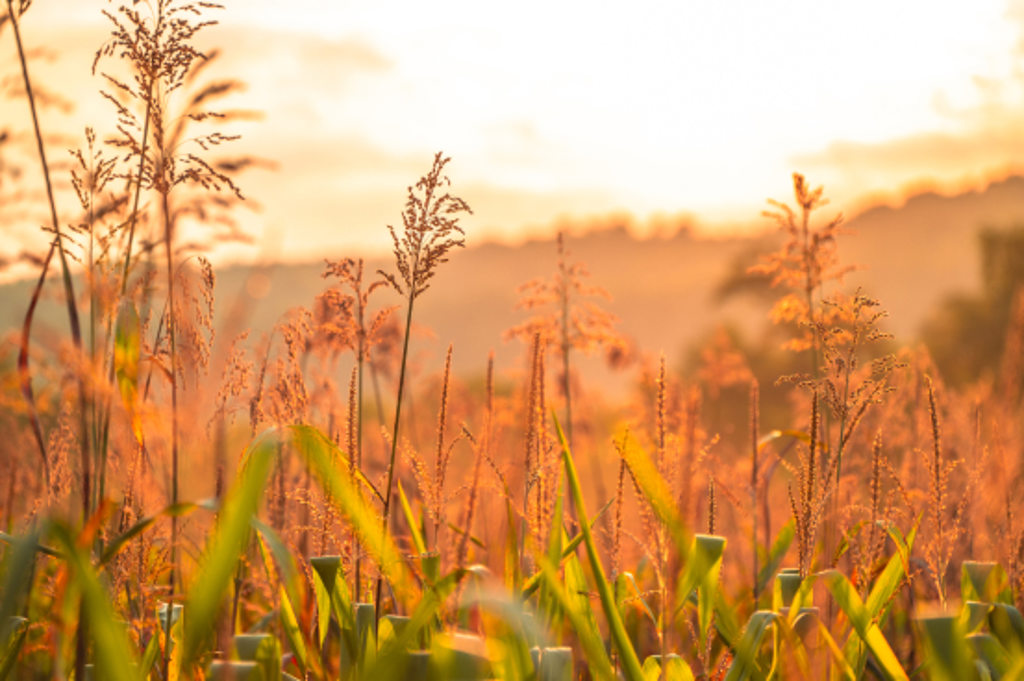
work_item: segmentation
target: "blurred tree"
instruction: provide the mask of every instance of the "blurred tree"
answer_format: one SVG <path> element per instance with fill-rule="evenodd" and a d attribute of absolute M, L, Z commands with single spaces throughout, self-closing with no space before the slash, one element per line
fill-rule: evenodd
<path fill-rule="evenodd" d="M 982 286 L 980 294 L 959 294 L 949 297 L 930 317 L 922 329 L 922 338 L 930 350 L 945 379 L 951 384 L 962 386 L 981 377 L 993 377 L 1003 358 L 1015 295 L 1018 290 L 1024 290 L 1024 223 L 1008 229 L 985 228 L 979 234 Z"/>

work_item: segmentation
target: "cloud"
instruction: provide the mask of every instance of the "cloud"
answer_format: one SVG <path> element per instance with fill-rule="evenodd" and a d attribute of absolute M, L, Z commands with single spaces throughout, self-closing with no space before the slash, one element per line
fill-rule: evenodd
<path fill-rule="evenodd" d="M 793 161 L 799 168 L 837 167 L 849 174 L 886 176 L 890 175 L 909 176 L 933 175 L 942 176 L 955 176 L 964 174 L 972 170 L 1007 167 L 1024 160 L 1024 136 L 1018 124 L 1024 121 L 1023 115 L 1015 125 L 1010 120 L 1001 125 L 966 131 L 962 133 L 925 133 L 878 143 L 836 142 L 817 152 L 794 157 Z"/>
<path fill-rule="evenodd" d="M 891 193 L 896 186 L 903 193 L 929 185 L 958 191 L 981 181 L 991 181 L 1024 170 L 1024 0 L 1012 0 L 1007 4 L 1006 18 L 1016 25 L 1019 37 L 1014 49 L 1001 64 L 993 64 L 989 72 L 974 74 L 964 92 L 936 91 L 932 98 L 932 107 L 943 122 L 942 129 L 918 133 L 878 142 L 836 141 L 819 150 L 794 156 L 791 160 L 795 167 L 837 184 L 840 194 L 845 188 L 856 186 L 868 194 Z"/>

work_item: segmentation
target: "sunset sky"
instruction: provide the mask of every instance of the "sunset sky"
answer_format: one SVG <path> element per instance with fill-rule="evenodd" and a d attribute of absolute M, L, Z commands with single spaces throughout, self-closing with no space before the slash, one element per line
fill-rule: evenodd
<path fill-rule="evenodd" d="M 456 189 L 475 209 L 467 225 L 472 241 L 536 234 L 559 219 L 629 211 L 642 225 L 653 215 L 690 214 L 706 230 L 755 223 L 767 197 L 788 198 L 790 173 L 797 169 L 825 188 L 838 208 L 849 211 L 874 195 L 897 201 L 901 188 L 934 184 L 949 189 L 1007 174 L 1024 161 L 1024 3 L 1004 0 L 819 2 L 557 2 L 530 0 L 505 5 L 475 1 L 409 2 L 322 0 L 226 0 L 227 9 L 211 14 L 220 24 L 203 32 L 205 44 L 224 47 L 219 73 L 246 80 L 250 89 L 234 103 L 263 110 L 263 120 L 243 125 L 236 153 L 253 153 L 278 162 L 277 171 L 254 171 L 240 183 L 264 208 L 244 220 L 260 244 L 248 254 L 312 257 L 354 249 L 372 251 L 389 247 L 384 224 L 398 222 L 406 186 L 427 170 L 434 151 L 453 156 L 449 170 Z M 60 51 L 57 63 L 38 69 L 41 81 L 78 101 L 76 112 L 47 120 L 76 135 L 87 124 L 110 119 L 109 108 L 92 94 L 100 83 L 88 73 L 107 26 L 99 10 L 117 5 L 99 0 L 35 0 L 22 25 L 27 42 Z M 3 103 L 0 124 L 23 126 L 24 101 Z M 0 32 L 5 77 L 14 65 L 14 43 L 9 30 Z M 4 235 L 5 249 L 28 232 Z"/>

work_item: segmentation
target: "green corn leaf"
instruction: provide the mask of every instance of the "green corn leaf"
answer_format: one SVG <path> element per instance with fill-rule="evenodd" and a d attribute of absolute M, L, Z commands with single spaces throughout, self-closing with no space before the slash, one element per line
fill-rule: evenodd
<path fill-rule="evenodd" d="M 605 649 L 603 640 L 594 620 L 581 611 L 578 599 L 574 599 L 560 582 L 555 567 L 543 556 L 540 561 L 540 574 L 553 598 L 557 601 L 577 635 L 580 645 L 587 660 L 587 665 L 592 676 L 597 679 L 614 680 L 615 675 L 611 662 Z M 643 673 L 641 668 L 640 681 L 643 681 Z"/>
<path fill-rule="evenodd" d="M 564 498 L 560 492 L 556 498 L 555 508 L 548 530 L 547 560 L 555 566 L 561 562 L 562 546 L 567 540 L 566 534 L 563 528 L 563 520 Z M 560 618 L 557 602 L 547 592 L 546 588 L 541 582 L 538 599 L 538 611 L 547 615 L 550 629 L 557 632 L 559 628 L 554 623 Z M 530 591 L 528 583 L 523 593 Z M 578 559 L 576 567 L 578 568 Z"/>
<path fill-rule="evenodd" d="M 731 604 L 727 603 L 721 589 L 716 593 L 715 604 L 715 616 L 714 621 L 718 636 L 729 649 L 735 649 L 741 634 L 741 629 L 736 610 Z"/>
<path fill-rule="evenodd" d="M 281 625 L 290 646 L 295 659 L 300 669 L 304 675 L 311 661 L 300 626 L 293 607 L 291 599 L 286 589 L 282 586 L 279 591 Z"/>
<path fill-rule="evenodd" d="M 183 502 L 170 505 L 152 515 L 138 521 L 121 534 L 113 538 L 105 547 L 99 561 L 99 565 L 105 565 L 112 559 L 131 541 L 149 529 L 158 521 L 163 518 L 176 517 L 183 517 L 198 509 L 217 510 L 217 501 L 211 499 L 197 503 Z"/>
<path fill-rule="evenodd" d="M 139 668 L 140 670 L 140 679 L 145 680 L 150 678 L 150 673 L 159 659 L 160 649 L 160 636 L 151 636 L 149 641 L 143 653 Z"/>
<path fill-rule="evenodd" d="M 305 583 L 302 575 L 290 550 L 276 531 L 254 515 L 251 520 L 252 527 L 256 530 L 262 555 L 266 556 L 268 549 L 273 558 L 273 562 L 279 578 L 285 589 L 292 603 L 301 603 L 305 601 L 304 587 Z M 265 564 L 269 577 L 270 571 L 270 566 L 265 560 Z"/>
<path fill-rule="evenodd" d="M 827 570 L 821 574 L 833 597 L 855 629 L 857 634 L 874 657 L 885 677 L 891 681 L 908 679 L 907 673 L 902 668 L 897 657 L 883 635 L 877 621 L 873 618 L 853 586 L 845 576 L 836 570 Z"/>
<path fill-rule="evenodd" d="M 779 611 L 783 608 L 788 608 L 792 606 L 793 602 L 797 598 L 803 584 L 804 580 L 798 568 L 786 568 L 778 572 L 775 579 L 773 587 L 773 609 Z"/>
<path fill-rule="evenodd" d="M 0 638 L 3 642 L 0 652 L 0 681 L 5 681 L 13 670 L 17 661 L 21 648 L 27 635 L 29 620 L 23 617 L 15 616 L 7 619 L 0 631 Z"/>
<path fill-rule="evenodd" d="M 115 378 L 122 401 L 129 415 L 132 431 L 139 443 L 143 443 L 143 433 L 141 419 L 137 406 L 138 376 L 141 342 L 141 322 L 134 304 L 130 299 L 123 299 L 119 306 L 115 326 L 114 367 Z"/>
<path fill-rule="evenodd" d="M 1010 654 L 999 642 L 995 637 L 987 633 L 975 633 L 967 636 L 967 640 L 979 661 L 987 667 L 995 678 L 1002 678 L 1008 675 L 1012 667 L 1013 659 Z"/>
<path fill-rule="evenodd" d="M 567 539 L 563 527 L 563 514 L 564 502 L 563 495 L 559 493 L 556 499 L 555 507 L 548 530 L 548 540 L 547 555 L 548 559 L 552 564 L 556 564 L 561 559 L 563 542 Z"/>
<path fill-rule="evenodd" d="M 534 679 L 536 672 L 536 662 L 531 654 L 531 649 L 542 636 L 535 618 L 523 606 L 517 595 L 501 588 L 489 588 L 483 578 L 469 583 L 479 588 L 468 589 L 463 601 L 463 607 L 477 608 L 491 623 L 487 630 L 488 637 L 493 649 L 492 670 L 496 679 Z"/>
<path fill-rule="evenodd" d="M 355 635 L 357 643 L 356 654 L 354 661 L 357 671 L 363 671 L 367 666 L 375 663 L 377 656 L 377 647 L 376 608 L 373 603 L 357 603 L 354 610 L 355 618 Z"/>
<path fill-rule="evenodd" d="M 886 612 L 893 602 L 893 596 L 905 580 L 910 563 L 910 552 L 914 543 L 921 516 L 918 516 L 910 532 L 904 537 L 895 526 L 888 526 L 887 530 L 897 547 L 897 552 L 891 556 L 883 570 L 876 579 L 864 604 L 866 616 L 880 626 L 885 622 Z M 845 655 L 858 676 L 863 674 L 866 666 L 868 649 L 863 639 L 859 636 L 849 636 L 844 646 Z"/>
<path fill-rule="evenodd" d="M 816 620 L 818 627 L 818 632 L 829 651 L 834 668 L 838 670 L 842 677 L 848 681 L 854 681 L 859 678 L 858 674 L 850 664 L 845 655 L 836 642 L 824 621 L 819 616 Z"/>
<path fill-rule="evenodd" d="M 752 614 L 744 628 L 742 636 L 734 648 L 734 658 L 726 676 L 726 681 L 744 681 L 748 679 L 755 679 L 760 680 L 765 678 L 764 673 L 758 660 L 758 654 L 765 634 L 769 626 L 775 623 L 778 617 L 773 611 L 757 611 Z"/>
<path fill-rule="evenodd" d="M 39 545 L 40 532 L 35 526 L 28 534 L 18 537 L 4 536 L 4 540 L 11 547 L 4 551 L 4 558 L 0 570 L 0 623 L 7 623 L 7 628 L 22 611 L 26 598 L 31 591 L 34 577 L 36 555 Z M 9 634 L 5 628 L 3 641 L 6 646 Z"/>
<path fill-rule="evenodd" d="M 282 681 L 281 668 L 282 653 L 280 644 L 275 637 L 269 634 L 243 634 L 235 636 L 234 642 L 239 659 L 244 662 L 252 662 L 258 665 L 262 673 L 261 678 L 265 681 Z"/>
<path fill-rule="evenodd" d="M 245 454 L 240 472 L 225 499 L 213 536 L 202 560 L 195 580 L 188 592 L 185 608 L 185 622 L 182 661 L 183 668 L 188 669 L 197 659 L 214 626 L 216 616 L 234 574 L 237 562 L 248 541 L 252 518 L 258 508 L 268 478 L 276 456 L 276 436 L 271 432 L 255 440 Z"/>
<path fill-rule="evenodd" d="M 918 622 L 928 652 L 925 664 L 929 672 L 929 678 L 935 681 L 968 681 L 975 678 L 972 651 L 956 617 L 949 614 L 920 618 Z"/>
<path fill-rule="evenodd" d="M 697 590 L 697 601 L 700 643 L 702 648 L 706 643 L 712 620 L 718 587 L 718 582 L 726 539 L 722 537 L 707 535 L 695 535 L 689 551 L 689 559 L 678 583 L 676 612 L 678 616 L 693 591 Z"/>
<path fill-rule="evenodd" d="M 491 659 L 486 650 L 486 642 L 482 637 L 461 633 L 444 633 L 436 636 L 431 649 L 430 676 L 435 679 L 470 680 L 494 678 Z"/>
<path fill-rule="evenodd" d="M 799 672 L 801 678 L 810 678 L 811 674 L 806 639 L 809 631 L 814 630 L 814 624 L 817 620 L 817 608 L 803 608 L 798 611 L 794 608 L 789 608 L 788 616 L 781 616 L 775 620 L 776 630 L 779 634 L 777 638 L 774 652 L 773 667 L 767 677 L 772 678 L 780 668 L 780 663 L 785 662 L 784 670 L 794 665 Z"/>
<path fill-rule="evenodd" d="M 627 598 L 627 593 L 630 601 L 635 603 L 639 603 L 640 608 L 651 623 L 653 627 L 657 628 L 658 624 L 656 616 L 644 597 L 637 584 L 635 577 L 632 573 L 627 571 L 619 574 L 616 578 L 616 589 L 617 605 L 622 608 Z"/>
<path fill-rule="evenodd" d="M 407 523 L 410 529 L 410 533 L 416 552 L 421 555 L 428 552 L 422 532 L 420 530 L 420 524 L 413 511 L 406 495 L 401 481 L 397 481 L 397 488 L 399 495 L 400 504 Z"/>
<path fill-rule="evenodd" d="M 406 679 L 410 661 L 408 652 L 415 642 L 419 641 L 424 631 L 436 622 L 441 608 L 468 572 L 460 568 L 445 575 L 435 582 L 432 587 L 424 590 L 422 597 L 401 629 L 393 631 L 395 635 L 383 644 L 368 663 L 361 678 L 377 681 Z"/>
<path fill-rule="evenodd" d="M 999 639 L 1000 643 L 1016 657 L 1024 658 L 1024 617 L 1014 606 L 1001 603 L 994 603 L 989 613 L 989 631 Z"/>
<path fill-rule="evenodd" d="M 579 479 L 569 446 L 556 416 L 555 425 L 562 451 L 563 461 L 577 517 L 583 532 L 583 540 L 606 620 L 610 629 L 611 637 L 619 654 L 627 681 L 643 681 L 643 672 L 632 643 L 628 637 L 616 604 L 612 588 L 605 575 L 590 527 Z M 657 481 L 648 481 L 653 487 L 657 487 Z M 667 495 L 667 488 L 663 492 Z M 660 481 L 660 476 L 655 477 Z"/>
<path fill-rule="evenodd" d="M 668 485 L 646 453 L 627 433 L 624 437 L 619 449 L 630 471 L 655 514 L 668 530 L 681 556 L 685 559 L 685 552 L 689 547 L 690 540 L 684 522 Z"/>
<path fill-rule="evenodd" d="M 662 670 L 662 659 L 660 655 L 651 655 L 644 660 L 643 667 L 645 678 L 649 681 L 694 681 L 695 678 L 688 664 L 679 656 L 675 654 L 668 654 L 666 658 L 666 664 Z"/>
<path fill-rule="evenodd" d="M 102 584 L 86 551 L 79 547 L 69 528 L 62 524 L 54 522 L 50 527 L 50 531 L 64 553 L 71 569 L 73 583 L 81 595 L 83 608 L 86 617 L 91 638 L 97 677 L 112 681 L 135 681 L 137 668 L 132 651 L 134 650 L 126 631 L 114 613 L 111 597 Z"/>
<path fill-rule="evenodd" d="M 365 502 L 358 490 L 351 483 L 347 472 L 335 465 L 335 461 L 346 460 L 344 456 L 333 442 L 313 426 L 296 425 L 288 427 L 285 434 L 292 445 L 300 454 L 315 473 L 327 495 L 353 528 L 361 544 L 376 563 L 393 590 L 398 600 L 410 609 L 420 598 L 420 591 L 392 537 L 383 527 L 380 515 Z"/>
<path fill-rule="evenodd" d="M 575 553 L 583 540 L 583 536 L 582 532 L 578 532 L 572 539 L 567 542 L 563 539 L 561 543 L 564 547 L 561 552 L 561 558 L 559 563 Z M 536 590 L 540 582 L 540 574 L 537 572 L 529 577 L 523 584 L 522 593 L 523 600 L 528 599 Z M 598 521 L 611 506 L 614 502 L 614 498 L 607 502 L 591 520 L 591 531 L 596 526 Z"/>
<path fill-rule="evenodd" d="M 565 592 L 576 614 L 585 620 L 590 628 L 595 631 L 599 631 L 597 619 L 590 602 L 589 589 L 583 567 L 577 555 L 573 554 L 563 562 L 563 583 Z M 556 640 L 557 644 L 562 645 L 561 641 Z M 558 625 L 553 620 L 551 624 Z"/>
<path fill-rule="evenodd" d="M 548 647 L 541 650 L 538 681 L 574 681 L 574 669 L 572 649 L 565 647 Z"/>
<path fill-rule="evenodd" d="M 902 583 L 908 572 L 910 561 L 910 552 L 913 546 L 920 519 L 920 515 L 911 530 L 904 539 L 893 525 L 889 529 L 889 533 L 894 539 L 897 546 L 897 553 L 891 557 L 883 571 L 875 581 L 865 603 L 868 616 L 873 619 L 880 622 L 883 618 L 883 611 L 892 601 L 892 596 Z"/>
<path fill-rule="evenodd" d="M 977 601 L 968 601 L 963 604 L 959 615 L 960 625 L 967 634 L 978 632 L 988 622 L 989 614 L 993 606 L 989 603 L 985 603 Z"/>
<path fill-rule="evenodd" d="M 961 598 L 966 601 L 970 600 L 991 603 L 997 602 L 1011 604 L 1013 601 L 1008 578 L 1005 571 L 998 563 L 991 562 L 963 561 L 961 575 Z"/>
<path fill-rule="evenodd" d="M 354 658 L 357 647 L 355 619 L 351 599 L 342 569 L 340 556 L 323 556 L 310 559 L 314 577 L 314 588 L 317 600 L 319 643 L 322 647 L 329 629 L 329 623 L 332 613 L 339 625 L 342 635 L 342 641 Z"/>
<path fill-rule="evenodd" d="M 792 518 L 780 530 L 768 553 L 767 557 L 759 571 L 757 581 L 759 594 L 763 593 L 775 574 L 784 558 L 795 536 L 795 526 Z"/>

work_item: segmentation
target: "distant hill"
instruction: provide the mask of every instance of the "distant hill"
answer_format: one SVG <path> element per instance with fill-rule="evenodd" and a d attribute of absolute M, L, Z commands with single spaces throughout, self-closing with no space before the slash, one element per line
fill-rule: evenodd
<path fill-rule="evenodd" d="M 571 260 L 586 263 L 592 284 L 605 288 L 614 298 L 606 307 L 621 319 L 619 326 L 644 351 L 678 360 L 683 349 L 724 322 L 751 334 L 767 323 L 765 303 L 738 295 L 717 303 L 713 291 L 737 264 L 773 247 L 778 237 L 772 233 L 754 237 L 709 238 L 683 230 L 670 237 L 635 238 L 624 228 L 612 228 L 568 239 Z M 874 207 L 847 220 L 848 235 L 840 239 L 840 254 L 844 263 L 858 263 L 865 268 L 847 277 L 848 286 L 862 286 L 891 313 L 887 326 L 901 341 L 913 340 L 924 319 L 949 293 L 974 291 L 980 286 L 976 232 L 983 226 L 1004 227 L 1024 221 L 1024 178 L 1012 177 L 979 191 L 952 196 L 922 194 L 911 197 L 900 207 Z M 502 331 L 525 319 L 525 313 L 515 309 L 517 286 L 533 277 L 551 277 L 557 260 L 553 240 L 534 240 L 517 246 L 483 243 L 458 252 L 440 269 L 430 290 L 417 302 L 417 323 L 433 331 L 437 338 L 417 337 L 415 351 L 439 356 L 450 341 L 455 347 L 457 371 L 480 372 L 492 348 L 503 366 L 516 362 L 522 351 L 518 342 L 502 342 Z M 258 333 L 268 330 L 291 307 L 310 304 L 327 283 L 321 276 L 324 264 L 318 263 L 226 268 L 217 271 L 217 320 L 223 328 L 231 310 Z M 20 282 L 0 287 L 0 331 L 5 333 L 20 326 L 31 284 Z M 52 300 L 39 312 L 38 334 L 54 327 L 64 334 L 66 323 Z M 376 304 L 400 302 L 393 293 L 379 293 Z M 381 261 L 366 264 L 369 272 L 391 264 Z M 832 216 L 832 207 L 825 207 L 821 219 Z"/>
<path fill-rule="evenodd" d="M 979 290 L 981 284 L 978 237 L 979 230 L 988 227 L 999 229 L 1024 224 L 1024 177 L 1015 176 L 992 184 L 983 190 L 948 196 L 926 193 L 911 197 L 900 208 L 874 207 L 848 221 L 848 227 L 855 233 L 843 239 L 840 249 L 845 262 L 864 264 L 866 269 L 850 277 L 850 283 L 862 285 L 878 298 L 890 314 L 889 329 L 903 340 L 913 339 L 920 330 L 921 323 L 940 301 L 955 292 L 971 292 Z"/>

